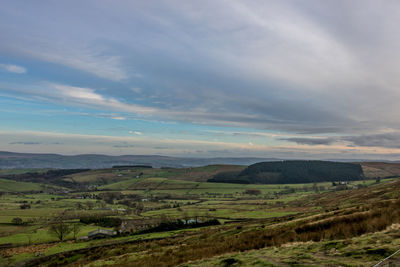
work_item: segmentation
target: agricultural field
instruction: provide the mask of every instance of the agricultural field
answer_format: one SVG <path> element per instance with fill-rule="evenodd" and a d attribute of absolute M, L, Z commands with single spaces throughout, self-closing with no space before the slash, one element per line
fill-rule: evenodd
<path fill-rule="evenodd" d="M 22 182 L 12 181 L 14 180 L 2 179 L 0 177 L 0 192 L 6 192 L 4 191 L 10 192 L 39 191 L 44 189 L 46 187 L 43 185 L 38 183 Z"/>
<path fill-rule="evenodd" d="M 244 166 L 214 165 L 202 167 L 183 169 L 121 168 L 79 171 L 61 176 L 56 172 L 47 183 L 24 182 L 24 178 L 32 180 L 28 170 L 14 170 L 0 180 L 0 266 L 7 266 L 26 261 L 27 266 L 35 266 L 36 259 L 43 259 L 50 265 L 55 263 L 55 259 L 61 257 L 57 265 L 88 266 L 116 265 L 139 266 L 235 266 L 289 266 L 296 261 L 306 266 L 314 261 L 322 265 L 336 265 L 357 266 L 364 258 L 371 264 L 394 250 L 398 244 L 396 223 L 400 223 L 397 217 L 392 215 L 392 222 L 384 221 L 379 228 L 356 230 L 367 235 L 347 233 L 347 229 L 340 233 L 326 233 L 330 228 L 318 230 L 318 238 L 306 235 L 300 230 L 289 237 L 283 236 L 280 231 L 291 232 L 287 229 L 302 229 L 311 223 L 320 223 L 324 221 L 376 212 L 379 203 L 393 215 L 393 207 L 390 203 L 400 197 L 400 186 L 398 178 L 367 179 L 343 184 L 329 182 L 300 184 L 238 184 L 205 182 L 220 171 L 242 171 Z M 71 228 L 79 229 L 74 233 L 69 231 L 62 241 L 50 230 L 60 217 Z M 120 231 L 112 238 L 84 241 L 79 240 L 97 229 Z M 198 244 L 212 244 L 213 250 L 199 249 Z M 380 252 L 368 252 L 374 245 L 382 244 Z M 177 252 L 173 259 L 164 258 L 173 251 Z M 259 235 L 272 236 L 263 241 L 257 239 Z M 354 252 L 358 246 L 363 253 Z M 197 253 L 187 252 L 188 247 Z M 359 220 L 370 220 L 370 216 L 363 218 Z M 12 176 L 19 181 L 11 180 Z"/>

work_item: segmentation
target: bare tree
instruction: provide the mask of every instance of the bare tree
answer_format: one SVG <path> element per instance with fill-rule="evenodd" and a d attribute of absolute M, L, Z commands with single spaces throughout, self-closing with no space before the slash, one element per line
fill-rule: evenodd
<path fill-rule="evenodd" d="M 77 202 L 76 207 L 79 211 L 80 210 L 84 209 L 84 207 L 81 202 Z"/>
<path fill-rule="evenodd" d="M 93 202 L 88 200 L 87 202 L 86 200 L 86 205 L 89 210 L 92 210 L 94 206 L 94 203 Z"/>
<path fill-rule="evenodd" d="M 73 223 L 72 230 L 73 234 L 75 241 L 76 239 L 76 237 L 81 230 L 81 225 L 77 223 L 75 223 L 74 225 Z"/>
<path fill-rule="evenodd" d="M 61 241 L 63 241 L 68 234 L 73 230 L 70 224 L 66 223 L 63 217 L 61 216 L 57 218 L 50 224 L 49 229 L 48 231 L 50 235 L 54 236 L 60 240 Z"/>

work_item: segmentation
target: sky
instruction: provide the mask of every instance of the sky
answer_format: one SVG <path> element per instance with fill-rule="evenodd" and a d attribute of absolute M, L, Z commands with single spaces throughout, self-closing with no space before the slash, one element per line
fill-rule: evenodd
<path fill-rule="evenodd" d="M 93 153 L 114 155 L 137 154 L 150 154 L 193 157 L 271 157 L 291 159 L 400 159 L 400 1 L 352 0 L 280 0 L 272 1 L 242 0 L 163 1 L 111 0 L 27 1 L 3 0 L 0 9 L 0 151 L 64 154 L 68 155 Z"/>

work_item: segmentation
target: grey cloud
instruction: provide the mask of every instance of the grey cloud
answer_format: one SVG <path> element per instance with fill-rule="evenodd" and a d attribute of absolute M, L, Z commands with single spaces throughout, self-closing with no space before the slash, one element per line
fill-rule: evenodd
<path fill-rule="evenodd" d="M 396 72 L 400 67 L 399 39 L 400 4 L 395 1 L 302 1 L 217 1 L 213 0 L 197 2 L 174 0 L 162 3 L 155 1 L 137 2 L 118 2 L 113 6 L 99 0 L 94 10 L 88 1 L 78 7 L 69 1 L 40 6 L 28 2 L 22 11 L 10 0 L 0 12 L 3 41 L 0 45 L 0 51 L 6 54 L 28 55 L 43 61 L 48 61 L 80 70 L 111 80 L 107 83 L 83 76 L 71 83 L 78 87 L 83 80 L 86 87 L 97 89 L 91 93 L 99 99 L 106 96 L 108 100 L 96 105 L 88 103 L 88 98 L 71 100 L 55 94 L 46 97 L 52 102 L 83 105 L 102 110 L 123 108 L 124 116 L 98 115 L 102 117 L 119 119 L 136 117 L 142 107 L 150 107 L 146 118 L 214 125 L 244 127 L 303 134 L 334 133 L 345 137 L 337 139 L 362 146 L 398 147 L 396 134 L 372 134 L 382 129 L 399 127 L 399 76 Z M 305 144 L 331 144 L 335 141 L 330 138 L 305 138 L 286 138 L 287 141 Z M 40 88 L 30 87 L 16 94 L 32 97 L 33 92 L 42 100 L 53 91 L 45 89 L 40 96 Z M 68 13 L 74 14 L 92 10 L 84 16 L 68 17 Z M 133 88 L 141 88 L 140 101 L 136 96 Z M 44 29 L 48 33 L 45 41 L 39 39 Z M 36 20 L 37 14 L 41 14 L 42 20 Z M 58 16 L 66 19 L 53 20 Z M 109 102 L 118 98 L 118 103 Z M 74 32 L 70 36 L 64 32 Z M 18 84 L 14 88 L 24 87 Z"/>
<path fill-rule="evenodd" d="M 357 146 L 362 146 L 373 147 L 371 146 L 390 148 L 400 148 L 400 133 L 396 132 L 397 133 L 389 133 L 377 134 L 369 135 L 351 136 L 343 137 L 342 139 L 350 142 Z"/>
<path fill-rule="evenodd" d="M 11 142 L 8 144 L 13 145 L 61 145 L 64 143 L 58 142 L 44 142 L 28 141 L 14 141 L 16 142 Z"/>
<path fill-rule="evenodd" d="M 250 133 L 242 132 L 244 133 L 240 132 L 236 132 L 231 134 L 234 136 L 241 136 L 245 137 L 256 138 L 264 137 L 266 136 L 261 134 L 255 133 Z"/>
<path fill-rule="evenodd" d="M 39 145 L 44 143 L 39 142 L 35 142 L 29 141 L 25 142 L 23 141 L 20 141 L 16 142 L 11 142 L 8 144 L 14 145 L 18 144 L 19 145 Z"/>
<path fill-rule="evenodd" d="M 374 134 L 366 135 L 343 136 L 339 137 L 322 137 L 310 138 L 304 137 L 282 138 L 278 139 L 281 140 L 298 143 L 299 144 L 310 145 L 328 145 L 332 144 L 336 142 L 348 142 L 347 147 L 355 147 L 359 146 L 368 147 L 373 147 L 396 148 L 400 148 L 400 132 L 393 132 L 391 133 Z"/>
<path fill-rule="evenodd" d="M 126 142 L 123 142 L 120 144 L 113 145 L 114 148 L 131 148 L 136 147 L 136 145 L 130 144 Z"/>
<path fill-rule="evenodd" d="M 294 142 L 298 144 L 309 145 L 329 145 L 337 141 L 337 138 L 328 137 L 324 138 L 299 138 L 293 137 L 295 138 L 280 138 L 279 140 Z"/>

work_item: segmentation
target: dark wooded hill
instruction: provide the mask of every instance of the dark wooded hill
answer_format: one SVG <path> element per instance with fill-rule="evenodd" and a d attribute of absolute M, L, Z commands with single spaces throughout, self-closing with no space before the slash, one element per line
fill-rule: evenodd
<path fill-rule="evenodd" d="M 335 181 L 351 181 L 364 179 L 363 169 L 360 164 L 352 163 L 335 162 L 325 161 L 310 161 L 296 160 L 294 161 L 262 162 L 251 165 L 239 173 L 230 172 L 220 173 L 207 181 L 210 182 L 236 183 L 251 184 L 282 184 L 305 183 Z"/>

